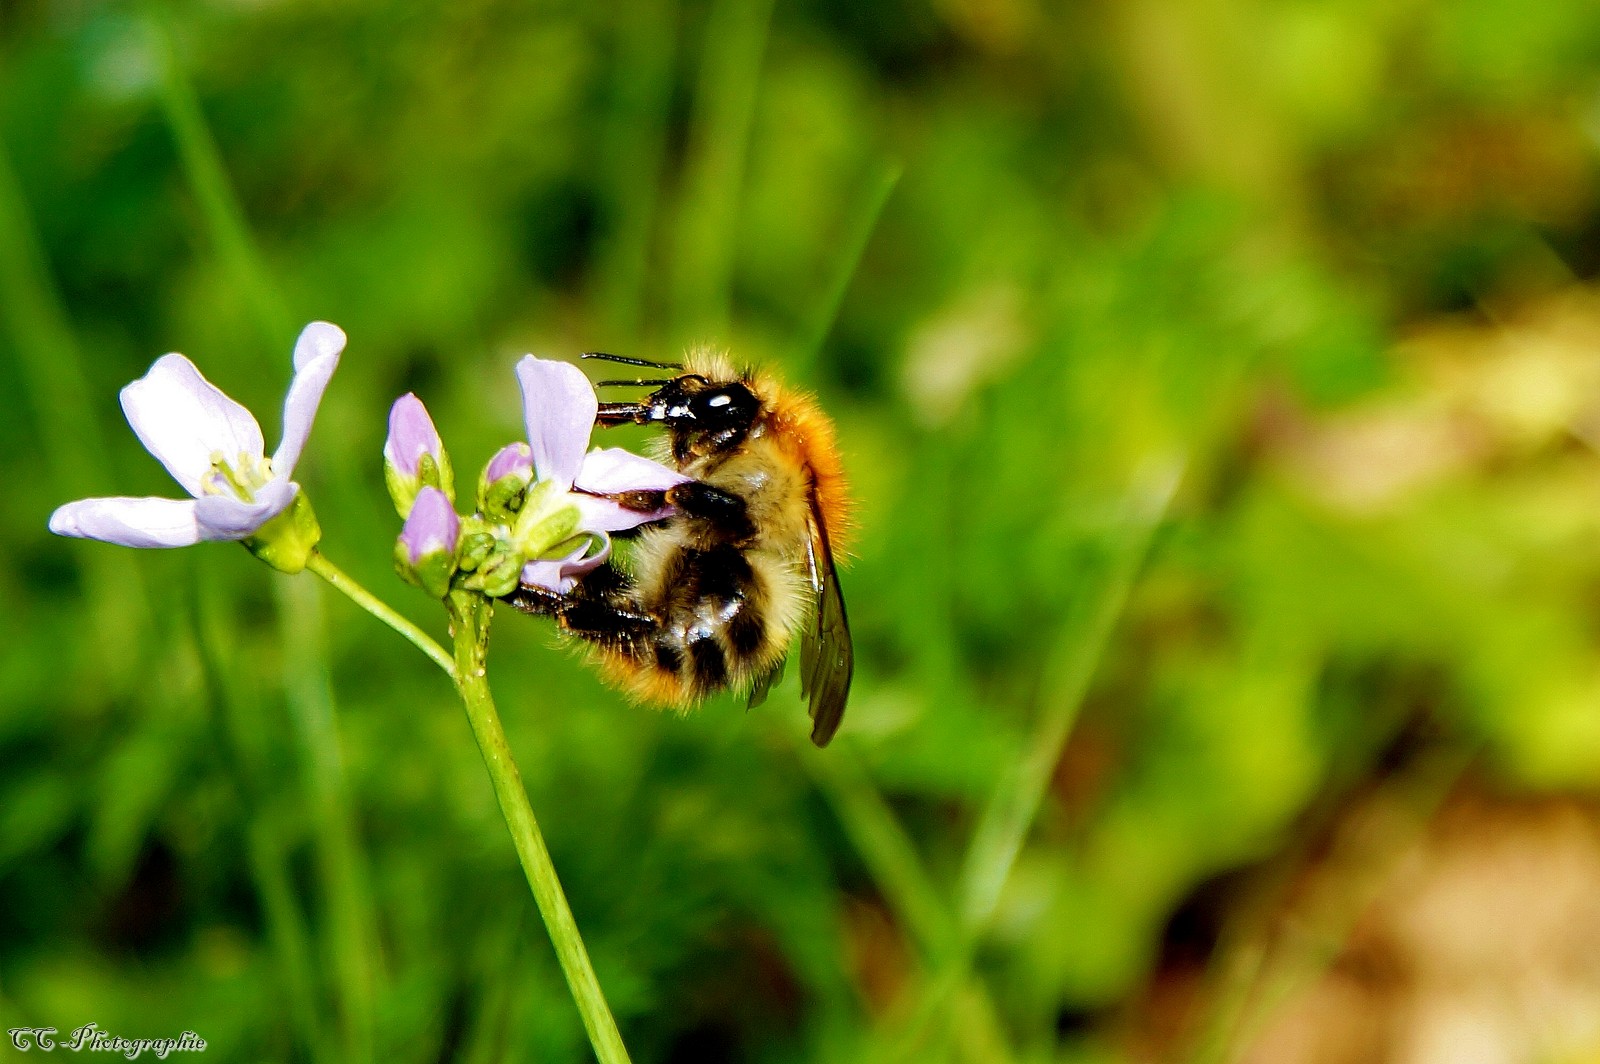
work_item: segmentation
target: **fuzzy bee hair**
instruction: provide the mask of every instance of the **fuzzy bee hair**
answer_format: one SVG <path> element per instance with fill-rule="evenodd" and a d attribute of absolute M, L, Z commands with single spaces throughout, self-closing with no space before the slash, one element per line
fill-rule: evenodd
<path fill-rule="evenodd" d="M 693 480 L 663 494 L 678 515 L 640 530 L 629 570 L 611 563 L 588 575 L 565 597 L 524 588 L 507 599 L 522 610 L 553 615 L 561 627 L 586 642 L 609 680 L 637 698 L 685 709 L 719 689 L 749 690 L 756 705 L 779 675 L 797 634 L 801 637 L 802 691 L 810 697 L 814 742 L 826 744 L 842 716 L 854 663 L 848 627 L 832 558 L 851 532 L 849 496 L 832 425 L 810 396 L 790 389 L 769 374 L 735 370 L 724 354 L 702 349 L 690 352 L 679 375 L 666 380 L 643 402 L 601 404 L 601 424 L 660 423 L 668 430 L 658 445 L 660 458 Z"/>

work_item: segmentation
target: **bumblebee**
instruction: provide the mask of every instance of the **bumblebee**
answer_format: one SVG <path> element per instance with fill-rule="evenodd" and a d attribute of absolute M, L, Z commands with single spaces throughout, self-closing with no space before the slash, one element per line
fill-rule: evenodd
<path fill-rule="evenodd" d="M 668 519 L 640 527 L 629 570 L 610 562 L 586 575 L 565 595 L 523 587 L 506 599 L 527 613 L 552 616 L 563 630 L 591 645 L 608 680 L 644 700 L 685 708 L 722 689 L 749 690 L 749 706 L 758 706 L 781 675 L 795 635 L 800 635 L 801 694 L 808 699 L 814 744 L 825 747 L 839 727 L 853 674 L 853 647 L 833 555 L 848 531 L 850 503 L 832 424 L 811 398 L 755 371 L 736 372 L 724 356 L 704 350 L 691 352 L 682 365 L 590 352 L 583 357 L 678 372 L 667 378 L 599 382 L 601 387 L 636 386 L 654 389 L 642 401 L 601 403 L 596 420 L 601 425 L 659 425 L 666 430 L 661 459 L 692 479 L 664 492 L 632 492 L 612 500 L 643 513 L 670 504 L 678 512 Z"/>

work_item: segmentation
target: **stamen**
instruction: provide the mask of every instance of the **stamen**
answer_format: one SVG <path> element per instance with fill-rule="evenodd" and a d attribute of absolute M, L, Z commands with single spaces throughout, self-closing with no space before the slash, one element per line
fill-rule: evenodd
<path fill-rule="evenodd" d="M 213 452 L 211 466 L 202 480 L 202 491 L 209 495 L 231 494 L 241 502 L 250 503 L 254 501 L 254 491 L 268 483 L 272 476 L 270 460 L 265 458 L 256 458 L 242 451 L 232 464 L 219 452 Z"/>

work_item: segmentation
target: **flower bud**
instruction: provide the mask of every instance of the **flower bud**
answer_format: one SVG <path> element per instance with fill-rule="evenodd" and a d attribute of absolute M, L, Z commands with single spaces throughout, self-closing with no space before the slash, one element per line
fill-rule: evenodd
<path fill-rule="evenodd" d="M 495 454 L 486 467 L 480 479 L 478 495 L 480 511 L 489 518 L 509 521 L 522 505 L 525 492 L 534 475 L 531 447 L 520 441 L 508 445 Z"/>
<path fill-rule="evenodd" d="M 453 471 L 439 435 L 424 405 L 414 394 L 409 393 L 396 400 L 391 409 L 388 434 L 384 448 L 386 483 L 397 510 L 402 517 L 408 517 L 421 488 L 430 487 L 440 490 L 452 506 L 454 499 Z"/>
<path fill-rule="evenodd" d="M 444 598 L 456 569 L 456 551 L 460 535 L 461 522 L 448 497 L 439 488 L 424 486 L 418 491 L 395 547 L 395 564 L 400 575 L 436 598 Z"/>
<path fill-rule="evenodd" d="M 457 558 L 458 575 L 455 586 L 494 597 L 502 597 L 515 589 L 519 572 L 524 560 L 522 554 L 509 538 L 509 530 L 501 525 L 485 530 L 477 517 L 466 519 Z"/>
<path fill-rule="evenodd" d="M 522 567 L 514 555 L 504 554 L 497 558 L 492 558 L 475 580 L 476 588 L 489 597 L 498 598 L 509 594 L 517 588 Z"/>
<path fill-rule="evenodd" d="M 473 531 L 466 532 L 462 535 L 458 552 L 458 569 L 463 572 L 471 572 L 480 569 L 499 543 L 499 539 L 493 532 L 485 530 L 480 527 Z"/>

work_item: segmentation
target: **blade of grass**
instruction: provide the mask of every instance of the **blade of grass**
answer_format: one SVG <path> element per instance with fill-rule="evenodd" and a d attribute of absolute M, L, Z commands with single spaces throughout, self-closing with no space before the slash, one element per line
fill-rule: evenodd
<path fill-rule="evenodd" d="M 840 819 L 854 848 L 862 857 L 899 921 L 909 929 L 927 965 L 942 970 L 951 966 L 938 963 L 958 938 L 958 924 L 919 857 L 914 843 L 845 741 L 823 753 L 780 732 L 781 739 L 797 749 L 799 760 Z M 835 269 L 821 295 L 811 328 L 794 349 L 793 361 L 802 368 L 813 362 L 830 332 L 884 208 L 904 171 L 898 161 L 879 161 L 847 223 Z M 964 1015 L 970 1023 L 970 1046 L 986 1060 L 1009 1060 L 1013 1057 L 984 986 L 972 979 L 964 986 Z"/>
<path fill-rule="evenodd" d="M 181 163 L 218 256 L 247 302 L 269 352 L 289 349 L 295 335 L 294 322 L 287 305 L 269 279 L 189 78 L 177 55 L 171 33 L 156 3 L 144 4 L 146 28 L 160 76 L 159 84 L 162 109 L 180 156 Z"/>
<path fill-rule="evenodd" d="M 908 1010 L 909 1020 L 902 1026 L 897 1060 L 942 1060 L 950 1041 L 955 994 L 966 984 L 978 941 L 996 910 L 1003 889 L 1039 809 L 1095 671 L 1134 586 L 1156 529 L 1165 515 L 1181 479 L 1183 461 L 1151 462 L 1137 472 L 1125 506 L 1125 529 L 1098 589 L 1090 596 L 1081 615 L 1068 620 L 1042 673 L 1041 690 L 1046 701 L 1016 768 L 997 783 L 969 843 L 958 884 L 957 931 L 940 955 L 940 964 L 923 986 L 921 1000 Z"/>
<path fill-rule="evenodd" d="M 926 957 L 937 953 L 951 939 L 956 927 L 949 908 L 927 873 L 912 841 L 849 747 L 840 745 L 821 752 L 796 745 L 798 759 L 833 809 L 853 845 L 895 913 L 911 933 Z"/>
<path fill-rule="evenodd" d="M 332 959 L 341 993 L 343 1061 L 358 1062 L 373 1059 L 375 1030 L 376 926 L 362 857 L 348 803 L 343 761 L 334 715 L 330 681 L 323 650 L 326 640 L 320 588 L 314 581 L 274 575 L 284 649 L 284 687 L 303 759 L 312 807 L 317 858 L 332 941 Z"/>
<path fill-rule="evenodd" d="M 233 626 L 223 605 L 224 594 L 207 566 L 197 566 L 193 621 L 207 685 L 211 690 L 213 723 L 219 750 L 229 766 L 229 774 L 238 791 L 246 824 L 247 848 L 251 877 L 260 899 L 265 926 L 288 1007 L 289 1018 L 312 1061 L 331 1061 L 318 1005 L 311 947 L 305 921 L 295 898 L 284 835 L 272 807 L 270 790 L 255 767 L 264 763 L 264 753 L 256 734 L 263 713 L 239 682 L 241 668 L 231 634 Z"/>
<path fill-rule="evenodd" d="M 473 974 L 476 993 L 471 1019 L 459 1043 L 461 1047 L 456 1058 L 463 1064 L 497 1064 L 510 1058 L 511 1030 L 518 976 L 522 963 L 522 948 L 527 937 L 525 909 L 515 922 L 514 930 L 508 935 L 500 920 L 481 937 L 474 957 Z"/>
<path fill-rule="evenodd" d="M 1405 775 L 1384 785 L 1380 800 L 1392 806 L 1393 814 L 1377 837 L 1360 839 L 1361 853 L 1349 845 L 1324 856 L 1305 853 L 1298 864 L 1315 859 L 1325 866 L 1344 866 L 1348 874 L 1336 875 L 1334 884 L 1316 893 L 1302 910 L 1274 920 L 1270 914 L 1253 932 L 1235 936 L 1233 942 L 1224 944 L 1213 967 L 1213 1005 L 1187 1058 L 1191 1064 L 1220 1064 L 1238 1059 L 1279 1010 L 1295 995 L 1325 973 L 1341 953 L 1363 912 L 1376 900 L 1388 876 L 1408 846 L 1420 837 L 1479 753 L 1476 745 L 1443 749 L 1427 757 Z"/>
<path fill-rule="evenodd" d="M 672 328 L 674 340 L 697 334 L 725 332 L 729 319 L 737 213 L 741 198 L 762 63 L 774 0 L 714 0 L 703 40 L 688 158 L 677 199 L 673 268 Z"/>
<path fill-rule="evenodd" d="M 959 915 L 966 934 L 980 934 L 993 915 L 1007 879 L 1036 816 L 1097 667 L 1135 583 L 1157 527 L 1165 515 L 1181 478 L 1182 462 L 1164 462 L 1145 467 L 1136 478 L 1127 507 L 1127 531 L 1080 633 L 1062 638 L 1044 671 L 1042 682 L 1045 704 L 1016 769 L 999 782 L 982 814 L 967 851 L 959 884 Z"/>
<path fill-rule="evenodd" d="M 644 319 L 651 243 L 661 199 L 677 44 L 678 0 L 643 0 L 616 10 L 615 27 L 619 55 L 604 132 L 604 183 L 615 221 L 597 256 L 595 320 L 607 322 L 623 342 L 638 342 Z"/>
<path fill-rule="evenodd" d="M 950 908 L 930 877 L 912 840 L 845 740 L 822 752 L 775 727 L 773 731 L 795 750 L 798 759 L 838 817 L 853 848 L 859 853 L 898 921 L 911 933 L 925 966 L 932 970 L 965 972 L 941 962 L 957 938 L 958 926 Z M 984 1047 L 984 1059 L 1004 1061 L 1014 1059 L 985 988 L 976 980 L 968 980 L 963 988 L 964 1014 L 973 1044 Z"/>
<path fill-rule="evenodd" d="M 63 487 L 63 495 L 112 493 L 111 453 L 89 397 L 91 393 L 80 350 L 69 324 L 5 147 L 0 144 L 0 322 L 16 356 L 51 479 Z M 103 673 L 118 691 L 135 679 L 143 653 L 139 645 L 149 626 L 141 622 L 150 615 L 143 562 L 73 539 L 70 546 L 87 578 L 83 586 L 97 616 L 95 644 Z"/>
<path fill-rule="evenodd" d="M 90 390 L 80 354 L 58 298 L 7 152 L 0 148 L 0 315 L 36 408 L 37 430 L 53 472 L 64 481 L 76 480 L 91 488 L 102 488 L 106 443 L 102 428 L 89 403 Z"/>
<path fill-rule="evenodd" d="M 925 961 L 940 956 L 955 936 L 957 926 L 949 907 L 926 870 L 912 840 L 846 741 L 824 752 L 803 743 L 790 743 L 797 749 L 800 762 L 834 810 L 857 852 L 861 855 L 893 911 L 915 938 Z M 811 327 L 795 346 L 792 361 L 801 368 L 811 364 L 833 327 L 844 299 L 883 211 L 904 170 L 897 161 L 879 161 L 847 221 L 835 268 L 821 294 Z M 992 1023 L 978 1034 L 990 1045 L 1004 1047 L 1004 1039 L 990 1006 L 977 1013 Z M 973 985 L 970 992 L 987 1006 L 987 996 L 981 986 Z"/>
<path fill-rule="evenodd" d="M 0 315 L 34 407 L 45 458 L 58 482 L 86 493 L 114 491 L 112 452 L 87 397 L 91 394 L 81 352 L 55 288 L 7 153 L 0 147 Z M 78 551 L 98 620 L 93 623 L 103 674 L 119 689 L 123 680 L 144 679 L 143 653 L 134 646 L 145 633 L 157 632 L 141 559 L 126 552 L 113 552 L 84 541 L 70 540 L 71 549 Z M 328 1059 L 322 1051 L 303 925 L 293 898 L 283 849 L 265 816 L 251 816 L 248 842 L 252 872 L 293 1016 L 314 1061 Z M 215 627 L 199 622 L 196 627 L 203 665 L 210 670 L 216 661 L 206 656 L 217 645 L 206 637 Z M 234 777 L 248 791 L 248 782 L 236 772 Z M 224 743 L 224 756 L 239 749 Z"/>
<path fill-rule="evenodd" d="M 903 165 L 896 161 L 880 159 L 865 182 L 866 192 L 857 202 L 842 229 L 843 237 L 834 273 L 828 280 L 813 318 L 813 326 L 795 350 L 793 363 L 800 374 L 810 368 L 838 317 L 839 311 L 884 209 L 903 172 Z"/>

